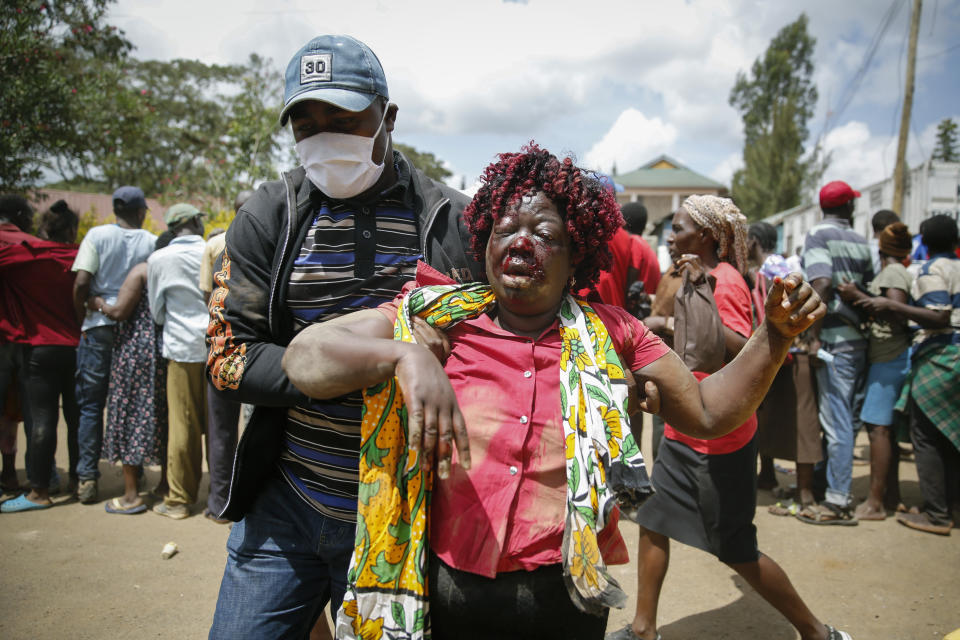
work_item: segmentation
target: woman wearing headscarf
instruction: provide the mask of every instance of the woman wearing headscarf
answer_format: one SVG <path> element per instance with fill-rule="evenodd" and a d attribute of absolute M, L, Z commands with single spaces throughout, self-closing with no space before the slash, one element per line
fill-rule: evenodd
<path fill-rule="evenodd" d="M 753 519 L 756 507 L 756 416 L 751 412 L 744 423 L 724 436 L 709 440 L 687 434 L 668 419 L 652 479 L 656 494 L 641 507 L 638 516 L 640 531 L 638 562 L 638 591 L 635 617 L 631 624 L 607 636 L 608 640 L 659 639 L 656 620 L 660 592 L 668 567 L 671 539 L 708 551 L 737 572 L 792 623 L 804 640 L 842 640 L 851 636 L 821 623 L 807 607 L 777 562 L 759 551 Z M 744 278 L 747 263 L 746 220 L 731 199 L 697 194 L 686 199 L 673 218 L 672 241 L 682 256 L 678 263 L 696 274 L 706 270 L 716 281 L 714 297 L 723 327 L 727 362 L 732 363 L 747 343 L 752 331 L 751 294 Z M 728 363 L 716 376 L 730 370 Z M 768 298 L 765 309 L 768 315 L 771 306 Z M 776 284 L 770 295 L 777 299 Z M 693 372 L 699 380 L 707 375 Z"/>
<path fill-rule="evenodd" d="M 725 371 L 701 382 L 641 322 L 621 309 L 576 299 L 568 292 L 590 285 L 609 260 L 607 242 L 622 222 L 613 196 L 573 164 L 531 144 L 520 153 L 506 153 L 485 171 L 482 186 L 463 216 L 477 258 L 484 263 L 487 282 L 457 285 L 423 266 L 397 303 L 307 327 L 290 343 L 283 364 L 291 382 L 311 398 L 333 397 L 365 386 L 359 469 L 357 545 L 337 626 L 337 638 L 603 638 L 608 608 L 625 604 L 626 596 L 605 566 L 627 561 L 617 526 L 619 503 L 634 507 L 650 493 L 639 450 L 629 430 L 625 371 L 631 371 L 644 391 L 641 408 L 657 410 L 680 431 L 699 437 L 717 437 L 733 429 L 754 411 L 795 335 L 825 312 L 823 305 L 796 273 L 774 285 L 766 321 Z M 444 362 L 411 338 L 418 321 L 446 330 L 450 353 Z M 436 443 L 438 480 L 434 482 L 431 460 L 419 456 Z"/>
<path fill-rule="evenodd" d="M 910 371 L 909 347 L 911 338 L 906 317 L 895 312 L 876 312 L 873 316 L 870 326 L 868 349 L 869 369 L 865 386 L 866 392 L 859 419 L 865 424 L 870 440 L 870 488 L 868 497 L 854 511 L 858 520 L 883 520 L 887 517 L 885 508 L 896 509 L 900 502 L 898 466 L 899 462 L 899 448 L 897 442 L 897 430 L 894 425 L 894 408 L 903 383 Z M 912 250 L 912 238 L 906 225 L 899 221 L 885 227 L 879 237 L 880 272 L 870 283 L 867 293 L 862 292 L 852 282 L 838 285 L 838 293 L 845 301 L 853 303 L 875 296 L 880 296 L 907 305 L 913 278 L 903 263 Z"/>

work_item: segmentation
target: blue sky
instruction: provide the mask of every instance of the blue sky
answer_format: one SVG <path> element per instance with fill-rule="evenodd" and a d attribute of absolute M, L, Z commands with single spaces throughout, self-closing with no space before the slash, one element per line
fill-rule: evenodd
<path fill-rule="evenodd" d="M 805 11 L 810 18 L 810 33 L 817 38 L 815 79 L 821 96 L 810 129 L 833 154 L 825 179 L 843 179 L 860 188 L 892 174 L 902 96 L 910 0 L 810 0 L 802 2 L 766 2 L 743 0 L 691 0 L 686 2 L 631 0 L 536 0 L 505 2 L 498 0 L 353 0 L 346 2 L 287 0 L 180 1 L 119 0 L 109 17 L 137 47 L 135 56 L 146 59 L 194 58 L 213 63 L 243 62 L 252 51 L 269 58 L 281 69 L 302 44 L 320 33 L 347 33 L 367 42 L 383 62 L 393 101 L 400 107 L 394 139 L 437 154 L 457 176 L 471 183 L 498 152 L 515 150 L 532 138 L 555 153 L 572 153 L 581 165 L 607 171 L 614 165 L 624 173 L 665 152 L 697 171 L 728 184 L 743 151 L 740 117 L 726 102 L 738 70 L 747 70 L 777 31 Z M 960 0 L 926 0 L 920 29 L 917 76 L 908 161 L 914 165 L 930 157 L 936 124 L 946 116 L 960 120 Z M 843 112 L 836 113 L 888 11 L 894 12 L 859 85 Z"/>

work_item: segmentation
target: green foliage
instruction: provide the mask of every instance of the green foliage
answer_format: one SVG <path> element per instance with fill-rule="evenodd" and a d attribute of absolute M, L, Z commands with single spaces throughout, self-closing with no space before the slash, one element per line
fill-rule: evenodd
<path fill-rule="evenodd" d="M 818 93 L 813 81 L 813 53 L 816 40 L 807 33 L 808 19 L 804 13 L 797 20 L 781 29 L 771 42 L 763 56 L 754 62 L 749 75 L 740 72 L 728 100 L 740 113 L 745 127 L 744 167 L 734 174 L 731 194 L 747 218 L 757 219 L 800 204 L 804 185 L 811 183 L 811 175 L 824 168 L 817 149 L 805 160 L 803 143 L 809 136 L 807 124 L 815 109 Z"/>
<path fill-rule="evenodd" d="M 94 226 L 99 224 L 96 212 L 93 208 L 91 208 L 79 215 L 78 228 L 76 242 L 79 244 L 83 239 L 87 232 Z"/>
<path fill-rule="evenodd" d="M 216 229 L 226 231 L 236 216 L 236 212 L 232 209 L 220 208 L 222 209 L 209 210 L 205 211 L 208 215 L 204 223 L 204 237 L 209 238 L 212 231 Z"/>
<path fill-rule="evenodd" d="M 98 94 L 107 80 L 101 70 L 123 65 L 132 46 L 116 28 L 102 23 L 110 0 L 5 0 L 0 15 L 0 68 L 2 72 L 0 96 L 0 191 L 23 190 L 33 187 L 41 177 L 43 168 L 53 168 L 55 157 L 80 155 L 87 143 L 76 129 L 76 124 L 87 116 L 91 107 L 101 101 Z"/>
<path fill-rule="evenodd" d="M 131 60 L 117 81 L 105 94 L 107 107 L 83 123 L 88 144 L 83 155 L 66 160 L 67 171 L 86 180 L 100 178 L 106 191 L 122 184 L 135 184 L 166 202 L 190 200 L 209 207 L 219 207 L 231 202 L 238 191 L 252 187 L 254 182 L 272 177 L 280 130 L 276 117 L 279 107 L 271 101 L 276 99 L 280 76 L 261 58 L 252 54 L 246 65 L 208 65 L 197 60 L 149 61 Z"/>
<path fill-rule="evenodd" d="M 393 145 L 394 150 L 401 152 L 413 165 L 422 171 L 429 177 L 442 182 L 453 175 L 433 153 L 429 152 L 422 152 L 417 150 L 413 147 L 405 144 L 394 142 Z"/>
<path fill-rule="evenodd" d="M 936 146 L 934 150 L 932 159 L 947 162 L 956 162 L 960 161 L 960 149 L 958 149 L 957 132 L 957 125 L 952 119 L 948 118 L 941 121 L 938 126 L 937 131 Z"/>

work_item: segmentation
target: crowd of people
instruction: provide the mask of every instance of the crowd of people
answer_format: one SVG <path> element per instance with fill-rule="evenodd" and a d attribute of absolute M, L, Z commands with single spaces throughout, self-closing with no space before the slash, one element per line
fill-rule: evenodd
<path fill-rule="evenodd" d="M 204 514 L 221 525 L 229 522 L 221 517 L 239 424 L 239 404 L 231 415 L 218 410 L 215 397 L 206 397 L 207 315 L 206 301 L 212 288 L 212 262 L 220 253 L 205 250 L 203 214 L 190 203 L 173 204 L 163 216 L 168 230 L 158 237 L 141 228 L 148 210 L 143 193 L 138 187 L 124 186 L 113 192 L 113 207 L 117 222 L 93 227 L 77 246 L 78 215 L 60 200 L 41 214 L 36 236 L 32 235 L 34 210 L 24 197 L 11 195 L 0 197 L 0 269 L 2 273 L 2 395 L 6 443 L 16 444 L 16 424 L 22 419 L 25 428 L 27 490 L 0 505 L 0 512 L 10 513 L 51 508 L 51 496 L 64 491 L 85 504 L 97 503 L 101 460 L 122 465 L 125 492 L 103 502 L 107 514 L 136 514 L 148 510 L 143 495 L 144 465 L 161 465 L 161 482 L 150 492 L 161 500 L 152 511 L 178 520 L 187 517 L 200 492 L 204 434 L 212 487 Z M 67 427 L 69 466 L 67 479 L 60 479 L 54 461 L 60 412 Z M 3 490 L 16 492 L 19 486 L 10 445 L 4 444 Z M 216 247 L 216 235 L 211 232 L 210 244 Z"/>
<path fill-rule="evenodd" d="M 331 636 L 321 612 L 329 603 L 337 638 L 604 637 L 608 608 L 624 606 L 626 595 L 606 567 L 629 560 L 617 523 L 624 517 L 640 524 L 636 612 L 631 624 L 605 635 L 611 640 L 657 639 L 657 610 L 673 540 L 707 551 L 736 571 L 808 640 L 842 640 L 851 636 L 818 620 L 778 564 L 759 550 L 754 523 L 758 488 L 778 494 L 770 513 L 817 525 L 846 525 L 889 517 L 915 530 L 949 535 L 960 482 L 960 341 L 960 260 L 955 219 L 934 215 L 914 234 L 889 210 L 874 214 L 871 242 L 850 227 L 858 192 L 838 180 L 820 189 L 822 220 L 806 235 L 798 266 L 777 252 L 776 228 L 747 221 L 729 198 L 692 195 L 673 213 L 666 241 L 672 264 L 662 275 L 654 252 L 643 238 L 647 214 L 641 203 L 617 204 L 613 181 L 531 143 L 487 166 L 474 199 L 427 177 L 392 147 L 397 111 L 377 57 L 365 44 L 346 36 L 319 36 L 293 55 L 285 75 L 282 124 L 290 123 L 301 166 L 237 198 L 234 222 L 204 239 L 204 213 L 186 202 L 167 208 L 160 237 L 141 229 L 148 209 L 141 189 L 125 185 L 112 194 L 116 223 L 96 226 L 76 245 L 78 215 L 60 200 L 38 216 L 23 196 L 0 195 L 0 443 L 3 489 L 18 494 L 0 504 L 3 514 L 48 509 L 60 490 L 118 516 L 147 511 L 143 467 L 161 465 L 152 512 L 173 519 L 188 518 L 199 499 L 204 449 L 211 483 L 203 515 L 219 524 L 233 523 L 210 638 Z M 908 509 L 901 500 L 897 470 L 903 440 L 910 439 L 924 502 Z M 860 505 L 851 491 L 855 436 L 862 425 L 870 438 L 870 489 Z M 98 483 L 101 461 L 122 465 L 124 493 L 102 499 Z M 653 414 L 652 476 L 639 449 L 643 413 Z M 68 442 L 68 476 L 61 479 L 54 461 L 61 411 Z M 22 487 L 14 464 L 19 421 L 26 433 L 26 485 Z M 777 459 L 795 462 L 795 487 L 777 487 Z M 253 407 L 238 440 L 241 402 Z"/>

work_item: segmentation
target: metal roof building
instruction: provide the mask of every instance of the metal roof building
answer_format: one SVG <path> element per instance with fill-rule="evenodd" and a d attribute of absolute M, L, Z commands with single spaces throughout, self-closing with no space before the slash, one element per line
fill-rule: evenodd
<path fill-rule="evenodd" d="M 655 225 L 661 220 L 674 212 L 687 196 L 694 194 L 726 195 L 728 190 L 726 186 L 694 171 L 666 155 L 661 155 L 633 171 L 613 176 L 615 182 L 624 187 L 623 191 L 617 194 L 618 202 L 622 203 L 638 201 L 645 205 L 648 211 L 648 224 Z"/>

